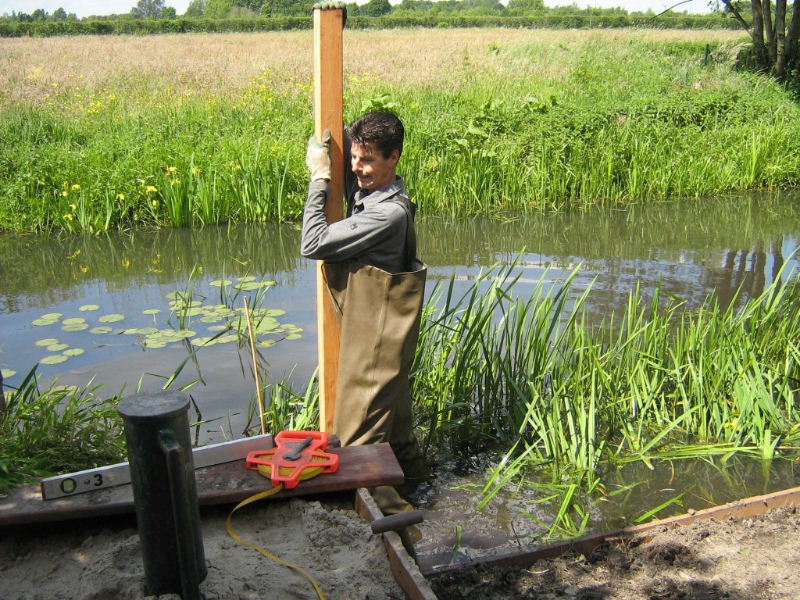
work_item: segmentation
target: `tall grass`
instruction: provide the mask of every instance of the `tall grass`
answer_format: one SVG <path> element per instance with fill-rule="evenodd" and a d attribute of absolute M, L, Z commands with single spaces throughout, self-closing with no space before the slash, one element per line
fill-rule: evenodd
<path fill-rule="evenodd" d="M 493 213 L 506 210 L 560 210 L 595 203 L 627 202 L 658 198 L 703 196 L 736 190 L 798 185 L 799 110 L 787 92 L 773 82 L 732 69 L 739 33 L 724 31 L 560 31 L 485 29 L 455 30 L 346 31 L 346 120 L 375 105 L 392 107 L 407 123 L 408 138 L 401 168 L 422 213 Z M 198 226 L 229 221 L 259 222 L 300 217 L 307 178 L 303 161 L 305 142 L 311 130 L 311 31 L 267 33 L 138 37 L 92 37 L 0 40 L 0 56 L 14 57 L 0 73 L 0 136 L 5 142 L 0 148 L 0 229 L 89 232 L 148 225 Z"/>
<path fill-rule="evenodd" d="M 99 397 L 99 386 L 81 389 L 64 387 L 54 384 L 44 390 L 40 390 L 36 369 L 32 369 L 16 389 L 6 391 L 7 404 L 0 412 L 0 492 L 7 491 L 22 482 L 59 473 L 72 472 L 119 462 L 126 456 L 121 418 L 115 409 L 120 397 Z"/>
<path fill-rule="evenodd" d="M 562 503 L 550 534 L 574 534 L 587 524 L 586 502 L 599 491 L 607 492 L 602 476 L 634 461 L 653 469 L 655 461 L 738 455 L 770 460 L 779 456 L 796 458 L 800 442 L 800 283 L 795 273 L 786 285 L 781 277 L 759 298 L 722 309 L 712 297 L 697 311 L 688 312 L 679 299 L 656 293 L 650 304 L 642 304 L 640 291 L 631 292 L 626 312 L 592 330 L 581 317 L 581 302 L 588 290 L 575 301 L 568 300 L 571 275 L 548 287 L 542 282 L 530 298 L 514 297 L 513 266 L 483 273 L 463 296 L 455 299 L 452 285 L 436 292 L 424 315 L 414 379 L 420 429 L 428 447 L 447 448 L 457 456 L 501 449 L 505 454 L 487 478 L 482 505 L 511 483 L 532 487 L 545 494 L 543 499 Z"/>

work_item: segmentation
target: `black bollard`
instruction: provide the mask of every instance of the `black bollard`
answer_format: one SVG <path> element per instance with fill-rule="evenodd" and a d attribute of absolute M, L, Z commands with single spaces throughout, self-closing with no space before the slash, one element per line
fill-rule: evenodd
<path fill-rule="evenodd" d="M 118 408 L 124 422 L 135 508 L 145 573 L 147 595 L 180 594 L 183 600 L 201 600 L 199 585 L 207 575 L 201 529 L 187 414 L 189 405 L 189 397 L 181 392 L 160 392 L 151 394 L 142 394 L 123 399 Z"/>

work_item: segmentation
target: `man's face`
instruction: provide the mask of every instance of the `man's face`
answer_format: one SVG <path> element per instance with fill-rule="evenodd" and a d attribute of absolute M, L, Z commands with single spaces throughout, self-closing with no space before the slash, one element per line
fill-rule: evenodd
<path fill-rule="evenodd" d="M 385 158 L 382 152 L 376 148 L 374 144 L 370 143 L 363 145 L 352 142 L 351 149 L 351 168 L 357 179 L 359 187 L 364 190 L 373 191 L 384 187 L 395 180 L 396 172 L 396 166 L 399 160 L 399 150 L 393 150 L 389 158 Z"/>

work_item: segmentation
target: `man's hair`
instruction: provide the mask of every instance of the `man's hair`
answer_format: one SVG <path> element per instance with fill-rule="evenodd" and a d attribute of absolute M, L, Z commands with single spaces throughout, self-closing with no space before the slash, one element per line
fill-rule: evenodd
<path fill-rule="evenodd" d="M 402 155 L 404 138 L 404 126 L 397 116 L 388 112 L 379 111 L 367 113 L 355 120 L 348 129 L 351 142 L 361 145 L 373 144 L 383 154 L 384 158 L 389 158 L 393 150 L 397 150 Z"/>

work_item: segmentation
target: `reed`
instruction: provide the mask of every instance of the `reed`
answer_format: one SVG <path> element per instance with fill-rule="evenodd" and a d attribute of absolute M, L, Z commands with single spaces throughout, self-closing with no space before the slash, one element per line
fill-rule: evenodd
<path fill-rule="evenodd" d="M 598 492 L 608 493 L 604 476 L 633 461 L 652 469 L 656 462 L 739 455 L 761 459 L 796 458 L 800 433 L 800 348 L 800 320 L 796 308 L 800 295 L 798 275 L 782 276 L 759 298 L 721 309 L 712 297 L 697 311 L 687 312 L 680 299 L 656 293 L 649 304 L 643 304 L 640 289 L 631 293 L 626 313 L 591 330 L 580 316 L 581 299 L 568 301 L 571 275 L 561 283 L 547 287 L 542 282 L 530 298 L 515 298 L 513 266 L 483 273 L 460 298 L 454 298 L 454 283 L 436 292 L 424 314 L 414 380 L 420 429 L 427 448 L 448 449 L 456 456 L 498 450 L 506 453 L 487 477 L 481 506 L 510 484 L 528 486 L 545 493 L 559 490 L 561 501 L 548 535 L 566 534 L 586 525 L 587 506 Z M 677 498 L 653 509 L 653 515 L 678 503 Z"/>

